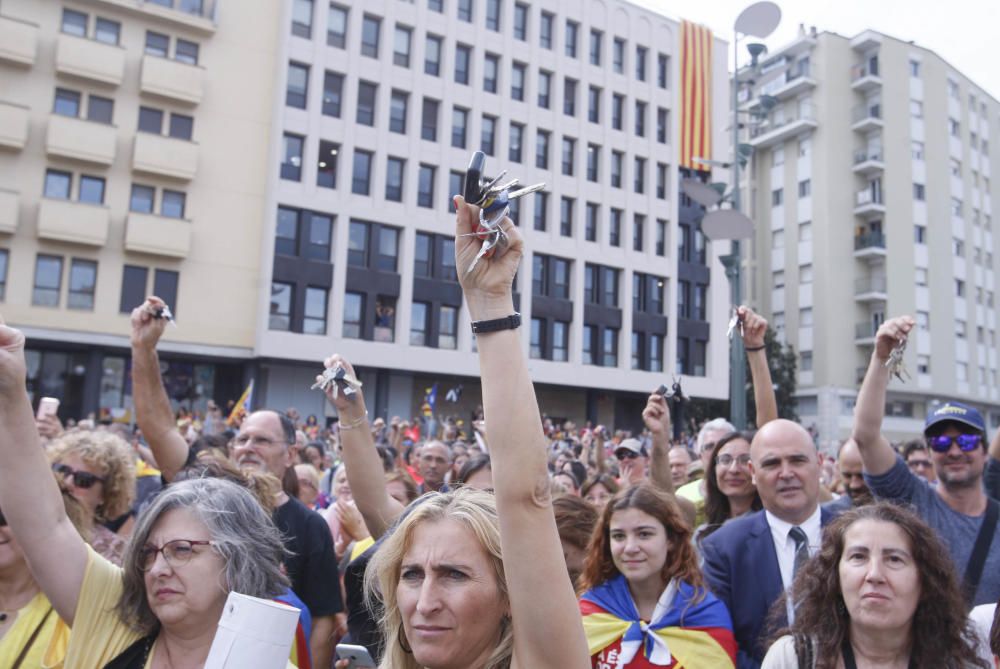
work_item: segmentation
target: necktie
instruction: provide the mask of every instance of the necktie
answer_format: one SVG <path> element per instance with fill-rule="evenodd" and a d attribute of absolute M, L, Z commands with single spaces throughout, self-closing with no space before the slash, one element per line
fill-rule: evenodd
<path fill-rule="evenodd" d="M 793 526 L 789 532 L 789 536 L 795 541 L 795 552 L 793 566 L 793 578 L 809 558 L 808 543 L 807 536 L 800 526 Z"/>

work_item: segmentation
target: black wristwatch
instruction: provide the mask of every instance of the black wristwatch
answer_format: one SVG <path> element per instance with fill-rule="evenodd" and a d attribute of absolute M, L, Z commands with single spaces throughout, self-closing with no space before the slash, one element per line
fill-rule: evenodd
<path fill-rule="evenodd" d="M 521 324 L 521 314 L 517 312 L 513 314 L 502 318 L 482 321 L 475 321 L 471 323 L 471 327 L 473 334 L 479 334 L 519 328 Z"/>

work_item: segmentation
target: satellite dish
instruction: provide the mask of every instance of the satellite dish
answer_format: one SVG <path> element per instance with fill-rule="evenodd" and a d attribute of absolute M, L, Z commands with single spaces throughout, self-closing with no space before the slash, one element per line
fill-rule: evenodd
<path fill-rule="evenodd" d="M 781 10 L 777 4 L 767 1 L 761 1 L 753 4 L 743 10 L 738 17 L 733 28 L 738 33 L 763 39 L 767 37 L 773 32 L 780 22 L 781 16 Z"/>
<path fill-rule="evenodd" d="M 753 223 L 750 218 L 738 211 L 731 209 L 721 209 L 706 214 L 702 220 L 701 227 L 703 234 L 710 240 L 744 239 L 753 236 Z"/>
<path fill-rule="evenodd" d="M 705 207 L 711 207 L 716 205 L 721 201 L 723 196 L 713 187 L 695 179 L 684 179 L 681 183 L 681 188 L 685 194 L 697 203 Z"/>

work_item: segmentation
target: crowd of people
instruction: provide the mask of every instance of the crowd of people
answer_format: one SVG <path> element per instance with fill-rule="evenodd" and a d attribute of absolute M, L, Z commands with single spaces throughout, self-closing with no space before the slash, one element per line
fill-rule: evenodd
<path fill-rule="evenodd" d="M 661 391 L 650 392 L 637 433 L 549 420 L 539 410 L 515 323 L 511 285 L 524 249 L 518 230 L 507 223 L 508 251 L 476 263 L 478 210 L 457 197 L 456 266 L 478 339 L 483 405 L 466 427 L 446 420 L 434 431 L 399 418 L 371 417 L 350 361 L 335 353 L 323 361 L 319 383 L 339 417 L 331 430 L 291 410 L 259 409 L 228 423 L 216 405 L 203 417 L 175 414 L 161 380 L 157 346 L 165 327 L 162 301 L 152 296 L 131 315 L 132 370 L 136 425 L 61 425 L 54 416 L 36 417 L 25 389 L 24 336 L 0 323 L 0 666 L 13 668 L 152 669 L 204 666 L 229 592 L 280 601 L 300 609 L 288 666 L 346 669 L 350 663 L 334 654 L 338 642 L 364 647 L 383 669 L 484 669 L 805 668 L 1000 667 L 1000 532 L 1000 432 L 990 441 L 980 412 L 960 402 L 944 402 L 927 416 L 924 434 L 894 445 L 882 435 L 889 358 L 915 324 L 906 316 L 882 324 L 857 401 L 853 431 L 833 460 L 820 453 L 809 430 L 779 417 L 763 344 L 768 322 L 745 306 L 738 309 L 754 389 L 756 431 L 738 429 L 723 418 L 706 421 L 690 437 L 673 441 L 669 403 Z"/>

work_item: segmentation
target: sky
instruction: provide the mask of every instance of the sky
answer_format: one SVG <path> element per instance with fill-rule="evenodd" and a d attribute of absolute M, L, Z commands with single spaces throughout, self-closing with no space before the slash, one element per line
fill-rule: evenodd
<path fill-rule="evenodd" d="M 904 41 L 912 40 L 918 45 L 932 50 L 996 99 L 1000 100 L 1000 63 L 996 50 L 1000 45 L 996 29 L 1000 24 L 1000 0 L 826 0 L 775 0 L 782 10 L 781 24 L 772 35 L 764 41 L 772 52 L 796 38 L 799 24 L 850 37 L 868 29 L 873 29 Z M 680 3 L 673 0 L 630 0 L 636 4 L 649 8 L 676 19 L 685 19 L 706 25 L 721 38 L 732 42 L 732 27 L 741 10 L 751 4 L 753 0 L 706 0 Z M 750 58 L 741 46 L 740 65 Z M 732 48 L 730 44 L 729 62 L 731 71 Z"/>

